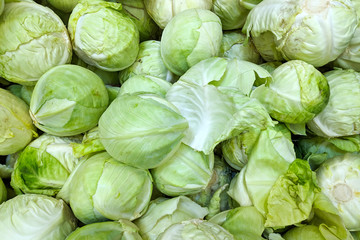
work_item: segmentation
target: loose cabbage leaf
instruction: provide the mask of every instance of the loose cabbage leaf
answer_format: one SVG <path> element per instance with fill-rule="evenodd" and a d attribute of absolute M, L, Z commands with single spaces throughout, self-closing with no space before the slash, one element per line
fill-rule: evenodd
<path fill-rule="evenodd" d="M 258 128 L 263 129 L 273 124 L 271 119 L 263 106 L 257 100 L 249 98 L 242 94 L 235 88 L 218 88 L 212 85 L 199 85 L 182 81 L 177 81 L 167 93 L 166 98 L 178 108 L 182 116 L 186 118 L 189 124 L 189 128 L 186 132 L 183 142 L 196 150 L 209 154 L 215 147 L 220 142 L 235 136 L 250 128 Z"/>
<path fill-rule="evenodd" d="M 295 154 L 293 144 L 289 138 L 289 131 L 282 125 L 276 125 L 275 127 L 267 129 L 261 132 L 257 142 L 250 155 L 245 174 L 245 183 L 250 199 L 259 212 L 265 216 L 267 211 L 267 200 L 270 192 L 277 179 L 287 171 L 291 162 L 295 160 Z"/>
<path fill-rule="evenodd" d="M 316 177 L 315 173 L 311 171 L 310 167 L 307 161 L 299 159 L 297 159 L 291 163 L 286 173 L 278 178 L 271 190 L 267 202 L 267 211 L 265 226 L 268 227 L 283 227 L 299 223 L 309 217 L 315 196 L 315 193 L 319 192 L 320 190 L 316 183 Z"/>

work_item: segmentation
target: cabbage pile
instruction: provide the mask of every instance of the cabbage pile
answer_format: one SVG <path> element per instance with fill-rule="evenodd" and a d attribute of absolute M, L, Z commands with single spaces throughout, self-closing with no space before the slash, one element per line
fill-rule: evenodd
<path fill-rule="evenodd" d="M 0 0 L 0 235 L 2 240 L 78 240 L 82 239 L 169 240 L 209 239 L 214 240 L 330 240 L 359 240 L 360 234 L 360 0 L 115 0 Z"/>

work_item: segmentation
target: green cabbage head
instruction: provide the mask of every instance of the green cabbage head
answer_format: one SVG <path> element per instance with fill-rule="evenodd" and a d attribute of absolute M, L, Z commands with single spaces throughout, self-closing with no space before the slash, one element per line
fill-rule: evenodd
<path fill-rule="evenodd" d="M 29 114 L 29 107 L 25 102 L 8 91 L 0 88 L 0 155 L 5 155 L 12 154 L 22 149 L 32 140 L 33 136 L 36 136 L 36 129 L 33 124 Z"/>
<path fill-rule="evenodd" d="M 55 67 L 50 70 L 43 75 L 36 85 L 32 94 L 30 104 L 30 114 L 34 123 L 38 128 L 47 133 L 58 136 L 70 136 L 82 133 L 96 126 L 101 115 L 107 107 L 109 100 L 106 88 L 100 77 L 93 72 L 83 67 L 69 64 Z"/>
<path fill-rule="evenodd" d="M 331 71 L 324 74 L 329 84 L 330 92 L 329 101 L 325 108 L 310 121 L 308 122 L 308 126 L 311 131 L 317 135 L 328 138 L 331 137 L 338 137 L 354 135 L 360 133 L 360 73 L 357 72 L 351 69 L 347 70 L 336 69 L 336 70 Z"/>
<path fill-rule="evenodd" d="M 161 55 L 166 67 L 176 75 L 181 75 L 186 72 L 189 68 L 202 60 L 219 55 L 222 37 L 222 26 L 219 17 L 215 14 L 208 10 L 198 9 L 189 9 L 180 13 L 173 18 L 165 28 L 162 34 L 161 41 Z"/>
<path fill-rule="evenodd" d="M 120 3 L 110 2 L 99 0 L 82 1 L 75 7 L 70 16 L 68 28 L 73 48 L 76 53 L 82 60 L 91 65 L 107 71 L 119 71 L 131 65 L 135 60 L 139 50 L 139 32 L 135 24 L 128 15 L 121 12 L 122 6 Z"/>
<path fill-rule="evenodd" d="M 243 30 L 253 37 L 254 43 L 256 47 L 266 61 L 283 60 L 302 60 L 318 67 L 322 66 L 336 59 L 345 49 L 348 45 L 354 33 L 358 23 L 356 12 L 350 0 L 320 0 L 316 1 L 310 0 L 264 0 L 253 8 L 249 14 Z"/>
<path fill-rule="evenodd" d="M 23 195 L 19 195 L 7 201 L 0 205 L 0 226 L 1 238 L 4 240 L 22 239 L 27 240 L 44 240 L 65 239 L 76 227 L 77 221 L 68 205 L 63 200 L 59 200 L 51 197 L 37 194 L 27 194 Z"/>
<path fill-rule="evenodd" d="M 70 39 L 66 27 L 60 18 L 50 9 L 34 2 L 30 1 L 14 2 L 6 3 L 3 12 L 0 17 L 0 37 L 1 41 L 0 48 L 0 76 L 9 81 L 27 85 L 35 85 L 36 81 L 47 71 L 52 67 L 71 62 L 72 50 Z M 0 2 L 0 12 L 4 1 Z"/>
<path fill-rule="evenodd" d="M 348 153 L 341 156 L 335 157 L 324 162 L 318 169 L 316 173 L 319 185 L 322 191 L 330 200 L 338 210 L 341 217 L 342 218 L 347 229 L 351 231 L 360 231 L 360 198 L 358 193 L 360 190 L 360 154 Z"/>
<path fill-rule="evenodd" d="M 149 203 L 153 188 L 151 174 L 146 170 L 132 167 L 122 163 L 114 159 L 106 152 L 102 152 L 94 155 L 84 161 L 74 170 L 61 190 L 56 197 L 63 199 L 69 203 L 74 214 L 80 221 L 86 224 L 111 220 L 115 220 L 126 219 L 131 221 L 143 215 L 146 210 Z"/>
<path fill-rule="evenodd" d="M 274 80 L 259 87 L 252 92 L 251 97 L 257 98 L 266 108 L 271 116 L 277 120 L 285 123 L 296 124 L 304 124 L 312 119 L 325 108 L 329 98 L 330 93 L 327 80 L 323 74 L 311 65 L 301 60 L 293 60 L 285 63 L 275 69 L 272 74 Z"/>

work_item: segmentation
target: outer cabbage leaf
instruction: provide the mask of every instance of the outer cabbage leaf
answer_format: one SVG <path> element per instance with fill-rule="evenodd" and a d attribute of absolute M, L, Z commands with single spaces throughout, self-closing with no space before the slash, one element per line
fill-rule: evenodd
<path fill-rule="evenodd" d="M 235 175 L 231 181 L 229 188 L 227 192 L 228 195 L 241 206 L 251 206 L 253 205 L 248 193 L 247 187 L 245 181 L 245 173 L 247 168 L 246 164 L 245 167 L 241 169 L 241 171 Z"/>
<path fill-rule="evenodd" d="M 283 236 L 285 240 L 301 240 L 305 239 L 320 240 L 327 240 L 320 232 L 318 227 L 313 225 L 304 225 L 306 226 L 296 227 L 290 230 L 286 233 Z"/>
<path fill-rule="evenodd" d="M 84 156 L 90 154 L 98 152 L 105 151 L 105 149 L 103 145 L 100 140 L 99 132 L 99 128 L 95 127 L 84 134 L 83 138 L 81 143 L 71 143 L 74 153 L 75 156 L 79 158 Z"/>
<path fill-rule="evenodd" d="M 333 205 L 329 199 L 322 193 L 317 193 L 313 205 L 313 213 L 311 218 L 309 218 L 308 225 L 304 225 L 296 227 L 291 229 L 287 232 L 283 236 L 285 240 L 300 240 L 304 239 L 325 240 L 352 240 L 354 239 L 346 228 L 341 218 L 337 209 Z"/>
<path fill-rule="evenodd" d="M 348 152 L 360 152 L 360 135 L 355 135 L 353 136 L 334 138 L 312 137 L 300 138 L 295 141 L 295 148 L 298 158 L 304 159 L 308 161 L 312 169 L 312 170 L 316 170 L 322 163 L 328 159 L 338 156 L 342 155 Z"/>
<path fill-rule="evenodd" d="M 292 162 L 296 159 L 292 141 L 288 136 L 289 132 L 283 125 L 276 125 L 275 128 L 269 128 L 261 132 L 257 142 L 254 147 L 250 155 L 245 174 L 245 184 L 251 201 L 258 211 L 265 216 L 267 212 L 267 202 L 270 192 L 278 178 L 286 172 L 291 162 Z"/>
<path fill-rule="evenodd" d="M 201 86 L 196 84 L 180 81 L 173 85 L 165 97 L 178 108 L 180 112 L 187 120 L 189 124 L 189 128 L 186 132 L 183 142 L 196 150 L 209 154 L 215 147 L 219 143 L 224 140 L 228 139 L 250 128 L 263 128 L 273 124 L 268 114 L 263 106 L 255 99 L 251 99 L 243 95 L 235 88 L 224 88 L 220 89 L 212 85 L 207 85 Z"/>
<path fill-rule="evenodd" d="M 208 221 L 218 224 L 230 232 L 235 238 L 240 240 L 243 239 L 252 239 L 256 240 L 263 239 L 261 236 L 265 228 L 264 225 L 265 220 L 263 216 L 257 211 L 255 207 L 239 207 L 227 211 L 221 212 L 213 217 Z"/>
<path fill-rule="evenodd" d="M 339 214 L 339 211 L 323 193 L 317 193 L 313 206 L 314 216 L 311 220 L 310 223 L 319 227 L 319 230 L 325 239 L 351 239 L 350 233 L 346 228 L 343 220 Z"/>
<path fill-rule="evenodd" d="M 122 84 L 121 89 L 120 87 L 119 95 L 129 94 L 140 93 L 149 93 L 156 94 L 164 98 L 166 94 L 169 89 L 170 89 L 171 85 L 170 83 L 160 78 L 148 75 L 136 75 L 126 80 L 126 82 Z"/>
<path fill-rule="evenodd" d="M 209 220 L 210 221 L 218 224 L 227 230 L 234 235 L 235 239 L 246 239 L 259 240 L 263 239 L 261 236 L 265 228 L 264 225 L 265 220 L 263 216 L 259 213 L 255 207 L 251 206 L 247 207 L 240 207 L 236 208 L 226 211 L 220 213 L 216 215 Z"/>
<path fill-rule="evenodd" d="M 315 173 L 311 171 L 308 162 L 297 158 L 295 161 L 291 163 L 286 173 L 281 176 L 277 179 L 270 192 L 267 201 L 267 210 L 265 226 L 268 227 L 283 227 L 299 223 L 309 217 L 311 212 L 316 193 L 321 189 L 317 186 Z"/>
<path fill-rule="evenodd" d="M 213 58 L 205 59 L 192 67 L 184 74 L 180 77 L 179 81 L 182 81 L 191 83 L 195 83 L 199 85 L 205 85 L 210 84 L 215 86 L 232 87 L 238 88 L 244 95 L 249 95 L 254 86 L 258 86 L 262 84 L 271 82 L 272 76 L 263 68 L 253 63 L 247 61 L 236 59 L 231 59 L 216 57 Z"/>

